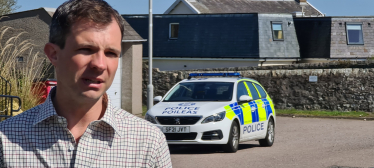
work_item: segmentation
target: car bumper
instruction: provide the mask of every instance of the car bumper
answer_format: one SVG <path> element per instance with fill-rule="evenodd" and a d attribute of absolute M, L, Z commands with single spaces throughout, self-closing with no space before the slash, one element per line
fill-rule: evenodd
<path fill-rule="evenodd" d="M 203 124 L 202 125 L 200 121 L 194 125 L 155 125 L 162 130 L 164 128 L 162 127 L 185 126 L 189 126 L 190 128 L 190 133 L 173 133 L 172 132 L 173 136 L 182 137 L 183 140 L 172 140 L 168 139 L 170 133 L 165 133 L 165 134 L 167 138 L 167 143 L 170 144 L 227 144 L 229 135 L 230 128 L 231 128 L 232 121 L 226 118 L 223 120 L 218 122 L 214 122 Z M 222 133 L 222 139 L 216 140 L 204 140 L 202 139 L 205 132 L 216 131 L 218 131 L 219 129 Z M 183 139 L 183 137 L 189 137 L 188 140 Z M 193 139 L 191 139 L 191 136 L 196 137 Z M 191 135 L 180 135 L 182 134 L 189 134 Z M 197 135 L 192 135 L 192 134 L 196 134 Z"/>

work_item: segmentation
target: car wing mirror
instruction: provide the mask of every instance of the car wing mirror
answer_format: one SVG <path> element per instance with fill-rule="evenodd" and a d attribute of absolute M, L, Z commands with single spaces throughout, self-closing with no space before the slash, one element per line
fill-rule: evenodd
<path fill-rule="evenodd" d="M 160 102 L 162 100 L 162 96 L 155 96 L 157 97 L 154 97 L 153 101 L 154 99 L 154 102 Z"/>
<path fill-rule="evenodd" d="M 239 102 L 248 102 L 253 100 L 253 98 L 247 95 L 242 95 L 241 97 L 240 95 Z"/>

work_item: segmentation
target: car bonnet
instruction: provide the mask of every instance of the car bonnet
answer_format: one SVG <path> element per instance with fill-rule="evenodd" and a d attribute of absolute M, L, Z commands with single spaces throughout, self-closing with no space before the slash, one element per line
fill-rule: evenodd
<path fill-rule="evenodd" d="M 202 116 L 204 117 L 212 115 L 226 110 L 223 107 L 230 104 L 230 102 L 160 102 L 149 110 L 147 114 L 154 116 Z"/>

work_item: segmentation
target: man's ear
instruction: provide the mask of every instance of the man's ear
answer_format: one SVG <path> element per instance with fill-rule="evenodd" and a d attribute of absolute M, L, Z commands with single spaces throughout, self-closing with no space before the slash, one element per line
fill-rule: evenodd
<path fill-rule="evenodd" d="M 58 45 L 51 43 L 47 43 L 44 48 L 44 51 L 51 63 L 55 66 L 57 65 L 58 57 L 57 59 L 57 54 L 60 50 L 60 47 Z"/>

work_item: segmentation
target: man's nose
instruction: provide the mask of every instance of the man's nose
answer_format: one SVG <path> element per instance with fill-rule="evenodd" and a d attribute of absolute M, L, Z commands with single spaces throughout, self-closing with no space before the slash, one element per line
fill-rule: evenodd
<path fill-rule="evenodd" d="M 103 71 L 107 68 L 106 63 L 106 57 L 103 51 L 100 51 L 98 52 L 93 55 L 92 54 L 92 59 L 90 64 L 91 68 L 95 69 L 99 71 Z"/>

